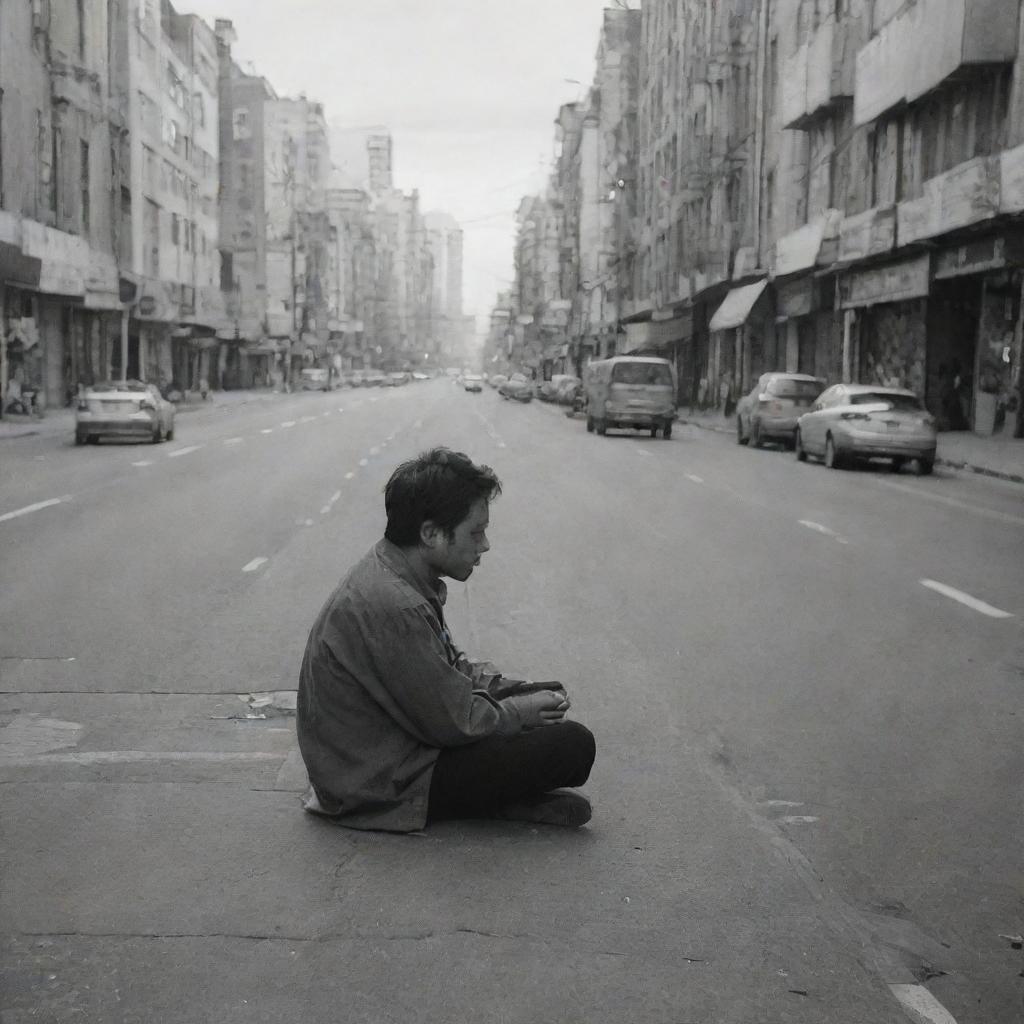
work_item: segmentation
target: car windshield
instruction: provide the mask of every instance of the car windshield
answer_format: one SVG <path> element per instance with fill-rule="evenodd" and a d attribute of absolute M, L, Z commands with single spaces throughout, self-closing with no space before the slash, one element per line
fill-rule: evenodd
<path fill-rule="evenodd" d="M 803 380 L 788 378 L 777 378 L 770 381 L 767 390 L 769 394 L 779 397 L 796 398 L 805 398 L 814 399 L 822 392 L 823 386 L 820 382 L 811 380 Z"/>
<path fill-rule="evenodd" d="M 910 412 L 920 411 L 922 407 L 917 397 L 912 395 L 885 393 L 864 392 L 850 395 L 850 405 L 879 404 L 887 404 L 891 410 Z"/>
<path fill-rule="evenodd" d="M 621 363 L 614 366 L 611 379 L 613 383 L 633 385 L 665 385 L 672 386 L 671 373 L 668 365 L 660 363 Z"/>

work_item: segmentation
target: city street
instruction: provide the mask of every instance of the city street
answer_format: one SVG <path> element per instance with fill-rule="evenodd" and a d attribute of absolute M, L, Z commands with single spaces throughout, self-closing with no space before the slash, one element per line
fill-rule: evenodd
<path fill-rule="evenodd" d="M 670 440 L 622 432 L 599 438 L 557 406 L 509 402 L 438 379 L 394 388 L 297 393 L 179 417 L 173 443 L 74 447 L 72 435 L 9 439 L 0 453 L 0 892 L 0 1021 L 21 1022 L 521 1022 L 525 1024 L 898 1024 L 909 1020 L 1009 1024 L 1024 1017 L 1022 864 L 1024 487 L 940 469 L 928 479 L 880 470 L 832 471 L 779 450 L 739 448 L 731 437 L 679 424 Z M 447 616 L 460 647 L 512 674 L 562 680 L 598 743 L 591 824 L 579 832 L 504 822 L 447 823 L 411 836 L 345 831 L 301 812 L 305 779 L 289 710 L 308 627 L 340 576 L 384 531 L 383 487 L 395 464 L 436 443 L 463 450 L 498 472 L 504 492 L 491 508 L 490 550 L 467 585 L 450 581 Z"/>

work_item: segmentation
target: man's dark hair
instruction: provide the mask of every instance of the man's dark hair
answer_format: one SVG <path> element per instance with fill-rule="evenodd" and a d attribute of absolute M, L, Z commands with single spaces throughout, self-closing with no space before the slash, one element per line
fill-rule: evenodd
<path fill-rule="evenodd" d="M 386 538 L 400 547 L 413 547 L 419 544 L 421 525 L 429 519 L 441 528 L 450 541 L 454 535 L 455 528 L 469 515 L 473 504 L 482 499 L 489 502 L 501 493 L 500 482 L 491 467 L 475 464 L 466 454 L 438 446 L 396 467 L 385 488 L 385 504 L 387 519 Z"/>

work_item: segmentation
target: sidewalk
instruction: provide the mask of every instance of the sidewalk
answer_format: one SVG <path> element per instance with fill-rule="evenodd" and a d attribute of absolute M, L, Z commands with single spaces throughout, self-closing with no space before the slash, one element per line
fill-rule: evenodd
<path fill-rule="evenodd" d="M 939 433 L 937 464 L 953 469 L 963 470 L 1024 484 L 1024 439 L 1016 439 L 1005 433 L 989 436 L 982 436 L 964 431 Z M 679 422 L 693 425 L 700 428 L 735 435 L 735 416 L 727 418 L 718 411 L 703 412 L 679 407 Z"/>
<path fill-rule="evenodd" d="M 75 411 L 73 407 L 50 410 L 41 418 L 8 413 L 0 422 L 0 440 L 31 436 L 58 436 L 64 434 L 70 437 L 74 434 Z M 256 401 L 272 399 L 283 393 L 270 389 L 212 391 L 205 402 L 200 397 L 198 392 L 189 392 L 183 400 L 176 404 L 176 416 L 198 411 L 230 408 Z"/>

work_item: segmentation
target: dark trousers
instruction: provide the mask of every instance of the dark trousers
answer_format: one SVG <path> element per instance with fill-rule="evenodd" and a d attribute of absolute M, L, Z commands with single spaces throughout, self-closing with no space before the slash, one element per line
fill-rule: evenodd
<path fill-rule="evenodd" d="M 594 737 L 586 727 L 573 720 L 555 725 L 539 727 L 511 737 L 491 737 L 469 745 L 442 750 L 434 769 L 429 795 L 428 816 L 431 820 L 485 816 L 510 802 L 532 798 L 557 788 L 582 786 L 587 780 L 594 761 L 596 748 Z"/>

